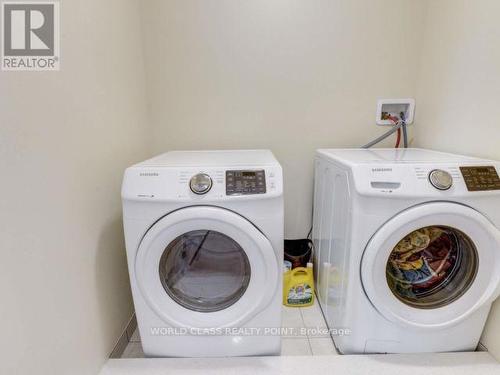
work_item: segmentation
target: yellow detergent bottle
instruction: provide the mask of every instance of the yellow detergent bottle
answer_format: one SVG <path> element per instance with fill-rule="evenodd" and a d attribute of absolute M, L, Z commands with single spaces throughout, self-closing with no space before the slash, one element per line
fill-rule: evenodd
<path fill-rule="evenodd" d="M 283 276 L 283 304 L 287 306 L 298 307 L 311 306 L 314 302 L 314 287 L 313 264 L 308 262 L 307 267 L 299 267 L 286 271 Z"/>

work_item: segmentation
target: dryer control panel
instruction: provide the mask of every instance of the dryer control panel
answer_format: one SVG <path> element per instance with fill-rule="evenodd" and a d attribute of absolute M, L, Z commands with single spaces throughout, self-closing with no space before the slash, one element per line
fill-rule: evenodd
<path fill-rule="evenodd" d="M 233 201 L 265 199 L 281 196 L 283 192 L 282 171 L 280 166 L 268 165 L 264 166 L 244 166 L 233 168 L 224 168 L 210 167 L 198 168 L 189 166 L 177 168 L 145 167 L 139 168 L 135 167 L 127 169 L 124 179 L 128 188 L 121 193 L 125 199 L 144 200 L 153 200 L 200 203 L 200 202 Z"/>
<path fill-rule="evenodd" d="M 241 195 L 262 194 L 266 194 L 266 185 L 265 170 L 226 170 L 226 195 Z"/>

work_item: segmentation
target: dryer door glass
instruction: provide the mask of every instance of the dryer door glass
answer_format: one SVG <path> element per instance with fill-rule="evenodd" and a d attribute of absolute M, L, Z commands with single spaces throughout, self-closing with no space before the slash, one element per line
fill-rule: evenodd
<path fill-rule="evenodd" d="M 219 232 L 208 230 L 197 230 L 188 232 L 174 239 L 165 249 L 161 257 L 159 267 L 159 274 L 163 287 L 167 293 L 175 302 L 188 309 L 201 312 L 212 312 L 225 309 L 239 300 L 246 290 L 249 283 L 251 274 L 249 261 L 245 252 L 239 244 L 231 238 Z"/>
<path fill-rule="evenodd" d="M 387 282 L 394 295 L 401 301 L 410 306 L 423 309 L 438 308 L 449 304 L 464 294 L 474 281 L 478 267 L 478 255 L 476 247 L 470 238 L 459 230 L 444 226 L 429 226 L 414 231 L 403 238 L 392 251 L 387 262 L 386 271 Z"/>

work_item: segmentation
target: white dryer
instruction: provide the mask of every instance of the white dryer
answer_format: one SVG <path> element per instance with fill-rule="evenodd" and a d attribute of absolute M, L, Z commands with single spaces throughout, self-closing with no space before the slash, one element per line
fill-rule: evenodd
<path fill-rule="evenodd" d="M 475 350 L 492 303 L 500 292 L 500 162 L 419 149 L 326 149 L 317 151 L 315 162 L 315 185 L 313 238 L 316 250 L 318 298 L 338 349 L 343 353 L 396 353 L 459 351 Z"/>
<path fill-rule="evenodd" d="M 280 354 L 281 336 L 272 334 L 270 330 L 281 326 L 283 237 L 284 233 L 282 168 L 269 150 L 244 150 L 239 151 L 176 151 L 167 153 L 128 168 L 125 173 L 122 189 L 124 229 L 132 292 L 143 349 L 146 356 L 169 356 L 192 357 L 265 355 Z"/>

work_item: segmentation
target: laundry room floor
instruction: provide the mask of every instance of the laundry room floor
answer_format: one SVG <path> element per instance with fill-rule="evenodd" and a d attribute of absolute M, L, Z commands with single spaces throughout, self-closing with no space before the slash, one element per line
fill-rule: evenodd
<path fill-rule="evenodd" d="M 284 356 L 308 356 L 335 355 L 337 354 L 331 338 L 327 335 L 322 334 L 317 330 L 325 330 L 327 327 L 324 318 L 317 302 L 312 306 L 295 308 L 283 306 L 282 328 L 291 328 L 291 331 L 297 333 L 302 329 L 306 328 L 307 335 L 291 335 L 283 336 L 282 341 L 282 350 L 281 354 Z M 142 350 L 140 339 L 137 329 L 131 334 L 129 341 L 120 358 L 143 358 L 144 354 Z"/>
<path fill-rule="evenodd" d="M 282 356 L 252 357 L 205 358 L 155 358 L 145 359 L 137 329 L 128 335 L 128 342 L 122 353 L 115 353 L 112 359 L 107 360 L 99 375 L 163 375 L 169 373 L 182 373 L 188 375 L 235 374 L 244 375 L 285 375 L 301 373 L 340 373 L 348 375 L 360 375 L 368 373 L 382 373 L 388 375 L 412 375 L 416 373 L 424 373 L 428 375 L 469 375 L 481 373 L 483 375 L 500 375 L 500 365 L 488 352 L 450 353 L 436 353 L 405 355 L 337 355 L 331 338 L 317 335 L 317 329 L 327 329 L 326 324 L 318 303 L 310 307 L 300 308 L 283 307 L 283 317 L 282 326 L 296 332 L 306 327 L 308 336 L 282 336 Z"/>

